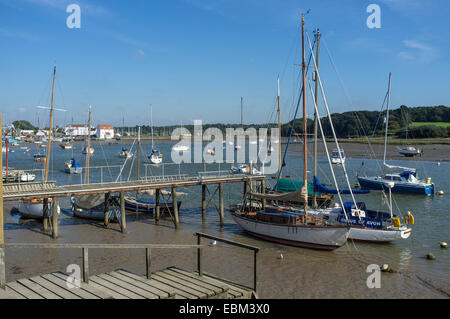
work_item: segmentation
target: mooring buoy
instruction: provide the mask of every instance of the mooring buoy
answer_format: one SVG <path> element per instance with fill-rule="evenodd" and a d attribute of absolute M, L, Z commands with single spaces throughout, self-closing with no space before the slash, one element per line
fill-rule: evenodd
<path fill-rule="evenodd" d="M 429 260 L 435 260 L 436 259 L 434 255 L 435 254 L 429 253 L 426 255 L 426 258 Z"/>
<path fill-rule="evenodd" d="M 441 242 L 440 245 L 441 248 L 447 248 L 447 246 L 448 246 L 446 242 Z"/>
<path fill-rule="evenodd" d="M 381 271 L 383 272 L 387 272 L 391 269 L 390 268 L 388 264 L 383 264 L 381 268 Z"/>
<path fill-rule="evenodd" d="M 442 196 L 443 194 L 444 196 L 444 192 L 441 190 L 437 192 L 437 194 Z"/>

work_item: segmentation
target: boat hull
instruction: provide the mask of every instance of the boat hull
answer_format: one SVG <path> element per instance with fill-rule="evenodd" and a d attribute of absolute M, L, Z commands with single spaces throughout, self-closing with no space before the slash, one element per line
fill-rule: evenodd
<path fill-rule="evenodd" d="M 25 218 L 36 219 L 43 219 L 43 203 L 32 203 L 20 201 L 19 204 L 18 209 L 18 213 Z M 50 217 L 52 214 L 52 203 L 49 203 L 49 208 L 48 213 Z M 58 209 L 58 215 L 60 211 L 60 210 L 59 206 Z"/>
<path fill-rule="evenodd" d="M 292 246 L 300 247 L 323 250 L 333 250 L 338 248 L 345 244 L 349 234 L 349 227 L 341 226 L 320 226 L 299 225 L 277 224 L 268 223 L 246 217 L 238 213 L 232 213 L 233 220 L 246 231 L 252 235 L 269 241 Z"/>
<path fill-rule="evenodd" d="M 405 183 L 395 183 L 394 187 L 390 190 L 394 193 L 418 194 L 427 195 L 434 195 L 434 184 L 414 184 L 408 185 Z M 389 191 L 385 184 L 382 180 L 377 181 L 369 178 L 357 177 L 358 181 L 362 189 L 378 190 L 382 190 Z"/>
<path fill-rule="evenodd" d="M 125 197 L 125 208 L 130 211 L 143 212 L 148 212 L 153 213 L 155 209 L 156 205 L 156 201 L 152 199 L 145 198 L 137 199 L 130 197 Z M 172 201 L 165 202 L 161 200 L 160 207 L 161 212 L 167 211 L 169 210 L 173 212 L 174 206 Z M 177 206 L 180 210 L 181 201 L 177 201 Z"/>
<path fill-rule="evenodd" d="M 401 239 L 406 239 L 410 237 L 412 230 L 406 227 L 396 230 L 397 229 L 389 230 L 384 230 L 364 228 L 351 227 L 350 233 L 349 235 L 349 239 L 360 241 L 374 242 L 381 243 L 386 243 Z"/>

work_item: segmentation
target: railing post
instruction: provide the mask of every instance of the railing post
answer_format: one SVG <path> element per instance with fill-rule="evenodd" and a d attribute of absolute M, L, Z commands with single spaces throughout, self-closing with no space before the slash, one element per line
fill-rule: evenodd
<path fill-rule="evenodd" d="M 199 275 L 200 276 L 204 275 L 203 274 L 202 267 L 202 248 L 198 248 L 197 251 L 197 267 Z M 198 233 L 197 235 L 197 244 L 200 245 L 201 243 L 201 237 Z"/>
<path fill-rule="evenodd" d="M 87 285 L 89 282 L 89 273 L 88 256 L 88 248 L 82 248 L 83 270 L 83 283 L 84 281 Z"/>
<path fill-rule="evenodd" d="M 257 255 L 258 251 L 256 250 L 254 250 L 254 290 L 256 294 L 257 288 Z"/>
<path fill-rule="evenodd" d="M 151 278 L 151 250 L 150 248 L 146 248 L 146 278 L 150 280 Z"/>

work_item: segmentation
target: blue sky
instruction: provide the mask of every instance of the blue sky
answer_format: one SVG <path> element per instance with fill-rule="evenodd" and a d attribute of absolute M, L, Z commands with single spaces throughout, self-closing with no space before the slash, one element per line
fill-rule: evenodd
<path fill-rule="evenodd" d="M 293 102 L 298 91 L 298 77 L 300 58 L 299 18 L 301 13 L 311 9 L 305 20 L 308 31 L 319 28 L 322 34 L 321 61 L 322 78 L 332 112 L 342 112 L 354 109 L 378 110 L 386 92 L 388 73 L 392 71 L 392 106 L 449 105 L 450 56 L 450 3 L 446 0 L 316 0 L 312 1 L 276 0 L 177 0 L 170 1 L 126 0 L 96 1 L 92 0 L 0 0 L 0 111 L 7 122 L 22 118 L 36 124 L 39 116 L 41 126 L 48 122 L 48 112 L 36 109 L 36 105 L 50 105 L 51 74 L 55 61 L 57 68 L 55 107 L 66 107 L 68 113 L 56 112 L 56 124 L 61 125 L 72 122 L 86 122 L 88 107 L 92 103 L 95 122 L 121 125 L 124 117 L 126 125 L 144 125 L 150 122 L 149 104 L 153 104 L 153 120 L 155 125 L 189 123 L 196 118 L 208 122 L 240 123 L 240 96 L 244 97 L 244 119 L 246 123 L 262 123 L 273 119 L 277 74 L 281 76 L 282 113 L 283 123 L 291 119 Z M 370 29 L 366 26 L 367 6 L 373 2 L 381 7 L 381 29 Z M 81 6 L 81 29 L 68 29 L 66 7 L 73 2 Z M 337 67 L 345 89 L 341 85 L 330 61 L 329 51 Z"/>

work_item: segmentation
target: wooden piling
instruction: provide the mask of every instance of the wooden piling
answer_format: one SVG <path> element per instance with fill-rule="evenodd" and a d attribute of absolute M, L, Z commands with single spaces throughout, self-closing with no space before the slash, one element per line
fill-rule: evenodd
<path fill-rule="evenodd" d="M 43 231 L 46 232 L 48 231 L 48 215 L 49 217 L 48 210 L 49 212 L 48 198 L 44 198 L 43 201 Z"/>
<path fill-rule="evenodd" d="M 82 253 L 83 271 L 83 282 L 88 283 L 89 283 L 89 274 L 88 255 L 88 248 L 82 248 Z"/>
<path fill-rule="evenodd" d="M 176 188 L 174 187 L 172 187 L 172 197 L 174 212 L 174 220 L 175 228 L 178 229 L 179 225 L 179 221 L 178 206 L 177 201 Z"/>
<path fill-rule="evenodd" d="M 147 279 L 151 279 L 151 250 L 150 248 L 146 248 L 146 277 Z"/>
<path fill-rule="evenodd" d="M 204 222 L 206 218 L 206 210 L 207 206 L 206 193 L 206 189 L 207 185 L 203 184 L 205 185 L 202 185 L 202 221 Z"/>
<path fill-rule="evenodd" d="M 108 227 L 109 223 L 109 209 L 110 197 L 110 193 L 105 193 L 104 208 L 104 226 L 107 227 Z"/>
<path fill-rule="evenodd" d="M 158 224 L 159 224 L 160 214 L 160 197 L 161 191 L 160 189 L 156 189 L 155 198 L 156 196 L 155 213 L 155 223 Z"/>
<path fill-rule="evenodd" d="M 261 180 L 260 184 L 261 190 L 259 191 L 263 194 L 265 194 L 265 180 Z M 261 201 L 263 211 L 264 209 L 265 211 L 266 205 L 266 200 L 264 197 Z"/>
<path fill-rule="evenodd" d="M 220 217 L 220 226 L 222 227 L 224 224 L 224 209 L 223 192 L 223 184 L 221 183 L 219 183 L 219 205 L 220 209 L 219 213 Z"/>
<path fill-rule="evenodd" d="M 57 197 L 53 197 L 52 200 L 52 238 L 55 239 L 58 237 L 58 210 L 59 206 L 58 199 Z"/>
<path fill-rule="evenodd" d="M 121 231 L 122 233 L 126 233 L 126 218 L 125 207 L 124 192 L 120 192 L 120 205 L 121 217 L 121 221 L 120 225 L 121 227 Z"/>

